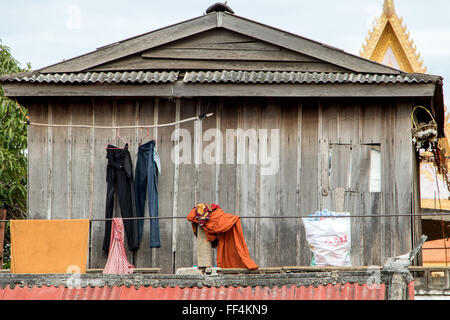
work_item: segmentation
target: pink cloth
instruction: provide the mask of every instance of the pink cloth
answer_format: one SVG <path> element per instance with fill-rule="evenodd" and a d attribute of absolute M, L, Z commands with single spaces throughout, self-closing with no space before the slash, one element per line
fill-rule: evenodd
<path fill-rule="evenodd" d="M 120 218 L 113 218 L 112 222 L 111 235 L 110 246 L 108 255 L 108 259 L 103 271 L 103 274 L 129 274 L 133 273 L 134 266 L 128 262 L 124 246 L 124 229 L 123 220 Z"/>

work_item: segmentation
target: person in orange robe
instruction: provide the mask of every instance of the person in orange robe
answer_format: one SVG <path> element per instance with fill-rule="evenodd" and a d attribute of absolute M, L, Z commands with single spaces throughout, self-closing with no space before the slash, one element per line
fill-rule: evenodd
<path fill-rule="evenodd" d="M 239 216 L 236 216 L 229 213 L 225 213 L 218 205 L 214 204 L 210 206 L 205 204 L 199 204 L 191 210 L 187 217 L 192 223 L 193 231 L 196 236 L 197 226 L 199 223 L 206 233 L 207 240 L 214 243 L 218 240 L 217 249 L 217 266 L 223 268 L 246 268 L 252 270 L 258 268 L 257 264 L 250 258 L 249 252 L 245 241 Z M 197 207 L 200 211 L 206 209 L 211 211 L 207 215 L 203 212 L 197 212 Z M 201 219 L 205 220 L 200 222 Z"/>

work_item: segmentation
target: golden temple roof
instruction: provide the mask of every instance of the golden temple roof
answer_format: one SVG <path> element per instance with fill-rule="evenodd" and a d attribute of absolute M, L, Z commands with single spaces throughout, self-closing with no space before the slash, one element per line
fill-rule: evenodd
<path fill-rule="evenodd" d="M 423 62 L 412 39 L 410 39 L 410 34 L 403 22 L 403 18 L 398 17 L 395 10 L 394 0 L 384 0 L 383 12 L 381 16 L 374 21 L 366 39 L 365 43 L 360 51 L 360 56 L 377 62 L 382 63 L 409 73 L 425 73 L 427 69 L 423 66 Z"/>

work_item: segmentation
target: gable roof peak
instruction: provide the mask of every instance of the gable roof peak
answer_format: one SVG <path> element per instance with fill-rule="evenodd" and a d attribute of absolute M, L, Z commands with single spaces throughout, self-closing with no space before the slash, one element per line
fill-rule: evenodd
<path fill-rule="evenodd" d="M 226 4 L 218 3 L 209 10 L 220 10 L 210 12 L 199 17 L 182 22 L 138 36 L 124 40 L 83 55 L 38 70 L 44 73 L 67 73 L 87 71 L 95 67 L 133 55 L 208 31 L 216 29 L 227 30 L 301 54 L 347 70 L 359 73 L 376 73 L 399 74 L 398 70 L 357 56 L 312 40 L 248 19 L 240 17 L 227 11 L 219 11 L 224 9 Z"/>

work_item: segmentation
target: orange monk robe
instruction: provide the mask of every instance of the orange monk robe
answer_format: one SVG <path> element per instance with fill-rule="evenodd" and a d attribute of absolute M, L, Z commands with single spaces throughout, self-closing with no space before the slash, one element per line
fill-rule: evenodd
<path fill-rule="evenodd" d="M 243 234 L 241 223 L 239 217 L 225 212 L 218 206 L 212 213 L 210 217 L 203 226 L 208 241 L 212 242 L 218 239 L 217 254 L 217 266 L 223 268 L 246 268 L 251 270 L 259 268 L 250 257 L 246 243 Z M 187 219 L 192 222 L 193 232 L 196 236 L 197 225 L 199 222 L 196 216 L 195 208 L 188 214 Z"/>

